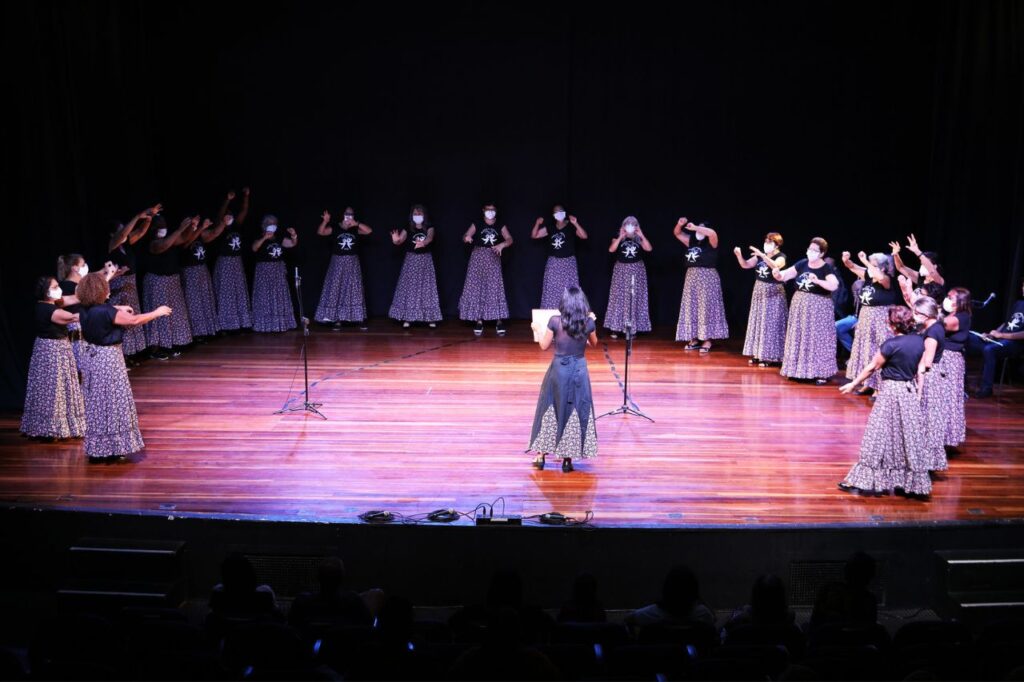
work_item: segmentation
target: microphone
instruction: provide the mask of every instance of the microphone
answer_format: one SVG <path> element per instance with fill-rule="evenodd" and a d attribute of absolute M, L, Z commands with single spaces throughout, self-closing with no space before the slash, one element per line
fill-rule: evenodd
<path fill-rule="evenodd" d="M 981 305 L 980 307 L 983 308 L 987 306 L 994 298 L 995 300 L 996 294 L 992 291 Z"/>
<path fill-rule="evenodd" d="M 299 270 L 297 266 L 294 269 L 295 272 L 294 279 L 297 289 L 300 284 L 301 280 L 299 274 Z"/>

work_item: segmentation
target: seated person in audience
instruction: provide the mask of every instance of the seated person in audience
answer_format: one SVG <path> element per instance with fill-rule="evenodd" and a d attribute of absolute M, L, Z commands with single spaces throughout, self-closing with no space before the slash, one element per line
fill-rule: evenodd
<path fill-rule="evenodd" d="M 551 680 L 566 679 L 563 673 L 542 652 L 530 645 L 524 635 L 529 628 L 514 608 L 504 606 L 496 609 L 492 614 L 481 644 L 470 649 L 457 658 L 445 676 L 446 679 L 461 680 Z"/>
<path fill-rule="evenodd" d="M 877 620 L 877 598 L 868 588 L 875 575 L 876 563 L 872 557 L 863 552 L 856 552 L 846 563 L 844 571 L 845 582 L 824 584 L 816 596 L 811 618 L 811 627 L 834 623 L 859 624 L 875 624 Z"/>
<path fill-rule="evenodd" d="M 636 610 L 625 617 L 625 623 L 631 627 L 642 627 L 654 625 L 686 625 L 702 623 L 713 626 L 715 619 L 713 612 L 700 600 L 698 579 L 687 566 L 675 566 L 667 575 L 663 584 L 662 595 L 658 602 Z"/>
<path fill-rule="evenodd" d="M 312 624 L 324 624 L 358 626 L 372 626 L 373 617 L 365 602 L 358 594 L 345 588 L 346 570 L 341 558 L 329 557 L 322 560 L 317 569 L 319 588 L 318 592 L 304 592 L 296 597 L 289 612 L 289 624 L 301 630 Z"/>
<path fill-rule="evenodd" d="M 576 622 L 580 623 L 593 622 L 606 622 L 607 616 L 604 608 L 597 596 L 597 581 L 593 575 L 585 573 L 576 577 L 573 587 L 572 598 L 562 606 L 557 618 L 557 622 Z"/>
<path fill-rule="evenodd" d="M 517 622 L 521 623 L 530 637 L 534 639 L 542 639 L 551 628 L 551 619 L 541 608 L 525 603 L 521 576 L 514 569 L 498 569 L 491 578 L 485 604 L 466 605 L 450 618 L 449 624 L 457 637 L 463 637 L 472 640 L 477 634 L 488 629 L 495 618 L 505 610 L 510 610 L 517 615 Z"/>
<path fill-rule="evenodd" d="M 778 576 L 769 574 L 759 576 L 753 585 L 750 604 L 744 606 L 733 613 L 724 627 L 728 631 L 743 625 L 765 625 L 769 626 L 784 625 L 790 625 L 794 623 L 795 615 L 788 607 L 786 599 L 784 584 Z"/>
<path fill-rule="evenodd" d="M 221 565 L 222 582 L 214 587 L 210 599 L 210 619 L 226 621 L 256 620 L 266 618 L 277 620 L 283 619 L 277 606 L 274 591 L 266 584 L 258 584 L 255 571 L 250 561 L 241 553 L 235 553 L 228 556 Z"/>
<path fill-rule="evenodd" d="M 980 338 L 972 335 L 969 345 L 970 349 L 980 351 L 983 358 L 983 366 L 981 382 L 975 396 L 979 398 L 991 397 L 995 375 L 999 362 L 1006 358 L 1016 357 L 1024 354 L 1024 291 L 1021 298 L 1017 300 L 1003 324 Z M 1022 281 L 1022 289 L 1024 289 L 1024 281 Z"/>

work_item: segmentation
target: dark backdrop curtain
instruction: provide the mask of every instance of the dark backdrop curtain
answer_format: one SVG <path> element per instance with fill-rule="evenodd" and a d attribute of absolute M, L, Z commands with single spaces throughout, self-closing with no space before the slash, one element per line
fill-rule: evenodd
<path fill-rule="evenodd" d="M 29 288 L 33 277 L 54 271 L 57 254 L 81 250 L 98 267 L 110 222 L 161 200 L 172 223 L 190 213 L 212 214 L 227 188 L 253 187 L 252 238 L 262 213 L 272 212 L 300 231 L 307 315 L 314 309 L 329 253 L 313 233 L 321 211 L 352 206 L 377 232 L 364 257 L 370 314 L 385 315 L 401 261 L 385 234 L 403 222 L 411 202 L 426 203 L 440 232 L 436 256 L 444 314 L 455 316 L 467 257 L 459 236 L 486 201 L 496 201 L 517 242 L 504 256 L 512 316 L 526 318 L 539 297 L 544 251 L 527 237 L 533 220 L 563 201 L 592 234 L 579 256 L 582 283 L 599 313 L 606 307 L 610 267 L 607 244 L 625 215 L 636 214 L 656 247 L 648 265 L 655 323 L 674 324 L 682 283 L 681 249 L 670 230 L 679 215 L 710 220 L 722 236 L 722 278 L 733 336 L 742 336 L 752 279 L 734 264 L 730 248 L 760 243 L 766 230 L 780 229 L 794 261 L 815 234 L 828 238 L 833 251 L 884 250 L 886 242 L 915 230 L 924 245 L 943 254 L 951 282 L 1011 296 L 1019 283 L 1024 109 L 1024 6 L 1004 2 L 736 2 L 621 5 L 613 9 L 554 3 L 283 3 L 260 8 L 253 3 L 17 2 L 4 4 L 4 50 L 9 122 L 5 127 L 5 255 L 0 282 L 0 406 L 20 407 L 31 340 Z M 977 322 L 987 328 L 999 316 L 994 310 Z"/>

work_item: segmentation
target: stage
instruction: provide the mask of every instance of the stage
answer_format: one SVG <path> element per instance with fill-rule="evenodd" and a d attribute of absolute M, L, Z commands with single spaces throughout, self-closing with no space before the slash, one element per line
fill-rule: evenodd
<path fill-rule="evenodd" d="M 538 350 L 525 323 L 514 323 L 506 338 L 496 338 L 491 327 L 481 339 L 457 321 L 406 330 L 380 319 L 366 332 L 313 328 L 309 343 L 311 394 L 328 420 L 303 412 L 276 414 L 285 404 L 302 406 L 299 333 L 231 335 L 199 346 L 170 362 L 150 361 L 130 371 L 146 449 L 122 463 L 87 463 L 80 441 L 48 444 L 30 441 L 17 434 L 18 414 L 7 414 L 0 425 L 0 502 L 12 506 L 168 515 L 214 515 L 226 518 L 354 523 L 361 512 L 384 509 L 410 518 L 444 507 L 467 512 L 503 497 L 505 513 L 527 517 L 555 511 L 580 519 L 591 510 L 594 526 L 607 527 L 873 526 L 884 523 L 941 523 L 1024 519 L 1024 390 L 1006 387 L 995 400 L 967 401 L 968 444 L 950 459 L 950 471 L 936 477 L 931 500 L 851 495 L 835 486 L 856 459 L 870 404 L 866 398 L 840 395 L 836 385 L 823 387 L 787 381 L 774 369 L 750 368 L 733 341 L 704 356 L 683 350 L 666 329 L 637 339 L 631 365 L 630 393 L 637 406 L 656 421 L 615 414 L 598 420 L 600 455 L 564 475 L 554 459 L 543 472 L 531 467 L 526 448 L 537 392 L 551 353 Z M 604 336 L 588 357 L 596 408 L 600 413 L 620 406 L 625 342 Z"/>

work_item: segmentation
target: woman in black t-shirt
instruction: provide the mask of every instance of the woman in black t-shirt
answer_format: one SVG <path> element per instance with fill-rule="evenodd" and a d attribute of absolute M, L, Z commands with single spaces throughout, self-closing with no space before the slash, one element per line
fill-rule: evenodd
<path fill-rule="evenodd" d="M 834 304 L 831 295 L 839 285 L 838 276 L 832 266 L 823 260 L 828 248 L 828 242 L 818 236 L 811 240 L 806 252 L 806 257 L 785 270 L 773 269 L 772 276 L 778 281 L 796 280 L 796 290 L 791 301 L 787 325 L 783 362 L 780 371 L 781 376 L 797 379 L 814 379 L 816 384 L 825 385 L 838 370 L 836 355 L 837 351 Z"/>
<path fill-rule="evenodd" d="M 330 245 L 332 253 L 315 316 L 317 321 L 327 324 L 333 323 L 335 329 L 340 329 L 344 321 L 358 323 L 361 330 L 366 331 L 366 308 L 359 253 L 363 238 L 373 233 L 369 225 L 356 221 L 353 207 L 346 207 L 336 228 L 330 225 L 331 214 L 325 210 L 322 215 L 322 220 L 317 229 L 318 237 L 331 238 Z"/>
<path fill-rule="evenodd" d="M 390 231 L 392 242 L 397 247 L 405 246 L 406 252 L 388 316 L 402 322 L 404 328 L 409 328 L 412 322 L 427 322 L 431 329 L 442 319 L 439 301 L 434 264 L 431 251 L 435 236 L 435 229 L 429 220 L 424 206 L 417 204 L 412 207 L 406 228 Z"/>
<path fill-rule="evenodd" d="M 178 311 L 177 315 L 160 317 L 156 322 L 145 327 L 147 345 L 153 348 L 153 357 L 160 360 L 166 360 L 180 355 L 183 348 L 192 343 L 193 337 L 184 292 L 181 286 L 179 248 L 199 227 L 199 216 L 185 217 L 174 232 L 169 231 L 164 217 L 158 215 L 152 220 L 156 232 L 148 245 L 147 256 L 148 270 L 143 279 L 143 310 L 148 312 L 166 306 Z"/>
<path fill-rule="evenodd" d="M 903 306 L 892 306 L 887 309 L 887 317 L 895 336 L 882 343 L 871 364 L 864 368 L 852 381 L 839 389 L 842 394 L 849 394 L 876 370 L 881 370 L 881 383 L 864 432 L 858 461 L 839 484 L 840 489 L 887 493 L 898 489 L 907 494 L 926 496 L 930 494 L 929 455 L 925 438 L 925 425 L 918 391 L 917 378 L 924 349 L 924 338 L 914 332 L 915 325 L 911 311 Z"/>
<path fill-rule="evenodd" d="M 935 367 L 942 362 L 945 344 L 945 332 L 940 318 L 939 305 L 931 297 L 922 296 L 915 301 L 912 307 L 915 323 L 921 327 L 919 332 L 924 340 L 924 352 L 921 359 L 918 374 L 920 381 L 919 387 L 925 423 L 925 438 L 928 455 L 928 469 L 942 471 L 949 468 L 944 446 L 945 424 L 947 417 L 947 390 L 945 386 L 948 382 L 943 369 Z"/>
<path fill-rule="evenodd" d="M 253 329 L 257 332 L 281 332 L 296 328 L 296 320 L 289 286 L 285 261 L 285 251 L 294 248 L 298 243 L 297 232 L 292 228 L 287 229 L 288 236 L 282 239 L 280 234 L 276 216 L 266 215 L 262 222 L 262 236 L 252 243 L 252 251 L 257 254 L 257 262 L 254 274 L 252 299 Z"/>
<path fill-rule="evenodd" d="M 577 286 L 567 288 L 558 307 L 559 314 L 551 317 L 539 340 L 540 349 L 545 350 L 554 343 L 555 353 L 542 382 L 527 452 L 539 453 L 532 463 L 543 470 L 547 452 L 562 458 L 562 472 L 573 472 L 573 459 L 596 457 L 598 449 L 596 425 L 589 374 L 585 357 L 585 348 L 597 346 L 596 325 L 586 297 Z M 534 331 L 540 333 L 540 329 L 534 326 Z"/>
<path fill-rule="evenodd" d="M 228 212 L 229 204 L 236 196 L 233 191 L 228 193 L 218 213 L 218 222 L 224 221 L 225 231 L 217 240 L 218 255 L 213 272 L 213 286 L 216 300 L 217 322 L 218 331 L 235 331 L 252 328 L 252 315 L 247 281 L 243 259 L 244 248 L 241 227 L 249 212 L 250 191 L 246 186 L 242 191 L 242 205 L 237 217 Z"/>
<path fill-rule="evenodd" d="M 19 430 L 28 437 L 51 439 L 76 438 L 84 435 L 86 423 L 82 390 L 79 381 L 77 364 L 72 351 L 67 329 L 68 324 L 78 321 L 78 315 L 58 306 L 64 295 L 55 278 L 44 276 L 37 279 L 34 292 L 35 296 L 34 323 L 36 336 L 30 361 L 23 414 Z"/>
<path fill-rule="evenodd" d="M 84 257 L 77 253 L 66 254 L 57 258 L 57 281 L 64 296 L 74 296 L 76 287 L 79 281 L 89 273 L 89 267 Z M 72 351 L 77 364 L 81 346 L 78 320 L 67 323 L 67 327 L 72 340 Z M 78 314 L 80 307 L 76 304 L 67 304 L 64 309 L 73 314 Z"/>
<path fill-rule="evenodd" d="M 135 314 L 125 307 L 114 306 L 107 302 L 109 295 L 109 285 L 102 275 L 94 273 L 85 277 L 76 289 L 82 305 L 80 317 L 84 340 L 81 365 L 86 419 L 85 452 L 91 461 L 125 456 L 144 448 L 132 391 L 120 346 L 125 328 L 144 324 L 153 320 L 171 315 L 171 309 L 164 304 L 147 313 Z"/>
<path fill-rule="evenodd" d="M 154 216 L 162 212 L 162 206 L 157 204 L 136 215 L 126 224 L 116 223 L 107 244 L 108 261 L 117 267 L 115 275 L 110 281 L 111 295 L 110 299 L 112 304 L 130 307 L 134 312 L 142 309 L 138 287 L 138 260 L 135 246 L 148 232 Z M 134 327 L 126 330 L 122 344 L 122 350 L 130 364 L 135 364 L 131 357 L 147 349 L 145 330 L 141 327 Z"/>
<path fill-rule="evenodd" d="M 473 222 L 463 236 L 463 242 L 472 246 L 463 290 L 459 303 L 459 316 L 461 320 L 477 322 L 473 334 L 482 336 L 484 321 L 495 321 L 497 336 L 505 335 L 503 320 L 508 318 L 509 314 L 501 266 L 501 255 L 514 241 L 506 225 L 499 226 L 495 204 L 486 204 L 483 208 L 483 220 L 478 228 L 477 223 Z"/>
<path fill-rule="evenodd" d="M 980 349 L 983 359 L 983 366 L 980 386 L 975 396 L 979 398 L 991 397 L 996 367 L 1000 360 L 1018 356 L 1024 353 L 1024 297 L 1018 299 L 1002 324 L 979 339 L 980 343 Z"/>
<path fill-rule="evenodd" d="M 734 253 L 741 268 L 755 270 L 755 283 L 752 295 L 745 339 L 742 355 L 749 357 L 748 364 L 765 367 L 782 362 L 788 314 L 788 303 L 784 286 L 772 278 L 772 270 L 785 268 L 786 256 L 780 250 L 783 243 L 782 235 L 777 232 L 770 232 L 765 236 L 762 250 L 750 245 L 751 256 L 744 260 L 740 247 L 734 247 Z"/>
<path fill-rule="evenodd" d="M 547 258 L 544 272 L 540 308 L 545 309 L 554 309 L 558 307 L 565 290 L 572 286 L 579 286 L 579 275 L 575 256 L 576 240 L 588 240 L 588 234 L 574 215 L 568 215 L 564 206 L 556 204 L 553 208 L 554 225 L 550 229 L 544 225 L 545 220 L 542 216 L 537 218 L 531 232 L 531 239 L 546 239 Z"/>
<path fill-rule="evenodd" d="M 728 338 L 729 332 L 725 312 L 720 278 L 717 269 L 718 245 L 719 241 L 717 232 L 703 223 L 692 223 L 682 216 L 674 227 L 674 235 L 688 249 L 685 257 L 687 268 L 685 276 L 675 341 L 687 341 L 686 350 L 697 350 L 703 354 L 711 352 L 712 340 Z"/>
<path fill-rule="evenodd" d="M 865 282 L 859 293 L 859 312 L 849 359 L 846 366 L 846 377 L 853 380 L 865 366 L 871 364 L 881 344 L 893 335 L 886 312 L 889 306 L 903 302 L 895 278 L 896 273 L 890 256 L 883 253 L 874 253 L 868 256 L 862 251 L 857 254 L 860 264 L 852 262 L 850 252 L 842 252 L 842 263 Z M 863 383 L 861 394 L 877 390 L 880 380 L 877 371 Z"/>
<path fill-rule="evenodd" d="M 941 362 L 937 363 L 947 381 L 944 385 L 943 409 L 947 413 L 944 444 L 948 447 L 957 448 L 966 441 L 966 426 L 964 397 L 965 377 L 965 364 L 964 349 L 969 337 L 972 319 L 971 292 L 964 287 L 955 287 L 950 289 L 941 306 L 946 314 L 941 321 L 946 333 L 944 350 Z"/>
<path fill-rule="evenodd" d="M 912 234 L 907 237 L 907 250 L 917 256 L 920 262 L 920 267 L 916 271 L 906 266 L 901 257 L 901 247 L 897 241 L 890 242 L 895 269 L 909 280 L 915 292 L 913 298 L 920 296 L 928 296 L 939 302 L 945 297 L 947 288 L 942 272 L 942 267 L 937 253 L 930 251 L 923 251 L 919 246 L 915 236 Z M 913 300 L 907 299 L 906 303 L 912 306 Z"/>
<path fill-rule="evenodd" d="M 192 333 L 194 337 L 211 337 L 217 334 L 217 320 L 215 299 L 210 272 L 208 266 L 211 254 L 210 243 L 219 236 L 227 225 L 222 219 L 215 227 L 212 220 L 205 219 L 197 232 L 190 234 L 180 246 L 184 264 L 181 271 L 181 276 Z"/>
<path fill-rule="evenodd" d="M 609 291 L 609 300 L 604 319 L 604 326 L 612 331 L 611 338 L 617 338 L 617 333 L 629 332 L 634 333 L 651 331 L 647 274 L 643 254 L 651 252 L 653 247 L 641 229 L 636 216 L 628 216 L 623 220 L 617 235 L 611 242 L 608 252 L 616 254 Z"/>

